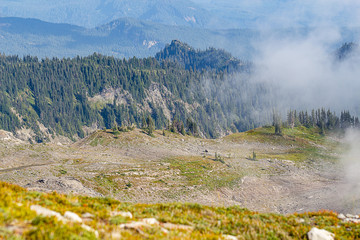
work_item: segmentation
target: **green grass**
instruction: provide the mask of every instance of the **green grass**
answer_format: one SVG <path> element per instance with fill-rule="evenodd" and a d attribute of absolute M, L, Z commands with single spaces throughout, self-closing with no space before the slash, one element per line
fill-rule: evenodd
<path fill-rule="evenodd" d="M 306 233 L 313 227 L 327 230 L 335 234 L 337 239 L 360 239 L 360 224 L 344 223 L 339 220 L 336 213 L 326 211 L 287 215 L 271 214 L 262 214 L 237 207 L 212 207 L 193 204 L 170 203 L 166 204 L 136 204 L 124 203 L 108 198 L 96 198 L 62 195 L 55 193 L 47 194 L 27 191 L 20 187 L 6 183 L 0 181 L 0 239 L 97 239 L 94 234 L 83 229 L 80 224 L 59 222 L 54 218 L 42 217 L 30 210 L 30 205 L 37 204 L 62 214 L 66 211 L 71 211 L 80 215 L 84 213 L 90 213 L 94 215 L 94 219 L 86 222 L 87 225 L 99 231 L 99 239 L 111 239 L 111 232 L 118 231 L 123 239 L 221 239 L 221 235 L 226 234 L 236 236 L 240 239 L 306 239 Z M 143 227 L 141 232 L 116 228 L 120 224 L 152 217 L 163 223 L 182 224 L 192 226 L 195 230 L 171 230 L 166 235 L 159 226 Z M 129 211 L 134 215 L 134 219 L 122 217 L 110 217 L 110 211 Z M 16 232 L 12 229 L 22 229 Z M 304 220 L 301 224 L 300 219 Z"/>
<path fill-rule="evenodd" d="M 196 186 L 196 185 L 212 190 L 222 187 L 226 186 L 230 187 L 239 181 L 243 177 L 242 173 L 229 168 L 228 166 L 223 163 L 219 162 L 207 157 L 205 158 L 200 156 L 196 157 L 181 157 L 173 158 L 166 160 L 170 165 L 172 169 L 179 170 L 181 175 L 185 179 L 183 183 L 187 186 Z"/>
<path fill-rule="evenodd" d="M 107 174 L 99 174 L 93 179 L 97 184 L 97 189 L 100 193 L 104 194 L 108 194 L 108 193 L 113 191 L 115 192 L 120 189 L 119 188 L 118 184 L 113 180 L 114 177 L 106 175 Z"/>
<path fill-rule="evenodd" d="M 292 129 L 290 128 L 282 128 L 282 135 L 278 135 L 274 134 L 274 127 L 262 127 L 260 128 L 253 129 L 246 132 L 229 135 L 224 139 L 231 141 L 254 141 L 264 143 L 264 142 L 276 144 L 281 145 L 293 145 L 295 144 L 301 146 L 305 144 L 309 144 L 309 142 L 322 143 L 325 141 L 325 137 L 320 135 L 318 129 L 314 128 L 297 127 Z"/>
<path fill-rule="evenodd" d="M 263 151 L 257 152 L 257 159 L 265 159 L 269 158 L 271 159 L 290 160 L 296 162 L 318 160 L 323 160 L 336 161 L 336 158 L 331 153 L 339 151 L 339 143 L 333 140 L 329 140 L 326 136 L 322 136 L 317 128 L 307 128 L 302 126 L 293 128 L 282 128 L 282 135 L 278 135 L 274 134 L 274 127 L 269 126 L 246 131 L 248 132 L 234 134 L 223 138 L 227 141 L 236 142 L 256 142 L 289 148 L 286 150 L 282 150 L 277 152 L 273 151 Z"/>

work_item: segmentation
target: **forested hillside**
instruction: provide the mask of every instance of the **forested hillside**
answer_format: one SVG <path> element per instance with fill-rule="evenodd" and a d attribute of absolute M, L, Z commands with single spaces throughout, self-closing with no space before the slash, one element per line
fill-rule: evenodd
<path fill-rule="evenodd" d="M 165 60 L 160 62 L 153 58 L 139 59 L 135 57 L 127 60 L 94 54 L 88 57 L 68 59 L 39 59 L 35 57 L 0 56 L 0 63 L 1 95 L 0 102 L 0 128 L 16 133 L 19 129 L 30 128 L 34 131 L 34 138 L 39 142 L 47 140 L 56 133 L 72 138 L 76 136 L 84 137 L 83 127 L 102 128 L 111 128 L 117 126 L 129 126 L 133 124 L 139 127 L 143 126 L 144 119 L 151 115 L 157 129 L 169 128 L 173 122 L 187 129 L 195 123 L 198 128 L 196 132 L 202 136 L 209 137 L 216 137 L 231 131 L 243 131 L 259 125 L 259 118 L 251 114 L 256 111 L 260 111 L 266 102 L 261 100 L 268 90 L 263 85 L 251 83 L 246 77 L 240 78 L 235 74 L 227 75 L 223 72 L 234 62 L 211 65 L 216 71 L 200 71 L 193 67 L 186 68 L 180 64 Z M 205 52 L 197 51 L 194 59 L 201 59 Z M 193 66 L 201 66 L 201 60 L 192 62 Z"/>
<path fill-rule="evenodd" d="M 343 60 L 348 58 L 357 54 L 358 56 L 359 46 L 359 45 L 353 42 L 348 42 L 350 43 L 345 43 L 337 50 L 336 55 L 339 60 Z"/>
<path fill-rule="evenodd" d="M 204 51 L 196 50 L 192 47 L 185 43 L 183 43 L 177 40 L 173 40 L 170 45 L 166 45 L 163 50 L 156 54 L 155 58 L 160 61 L 163 60 L 167 60 L 180 63 L 184 67 L 189 70 L 197 70 L 220 71 L 224 71 L 228 72 L 239 71 L 246 69 L 246 64 L 235 58 L 229 53 L 223 50 L 216 49 L 214 48 L 210 48 Z"/>

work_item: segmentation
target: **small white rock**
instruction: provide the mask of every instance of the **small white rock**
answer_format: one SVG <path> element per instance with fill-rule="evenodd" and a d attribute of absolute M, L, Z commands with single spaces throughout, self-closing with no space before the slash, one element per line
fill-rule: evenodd
<path fill-rule="evenodd" d="M 349 218 L 357 218 L 357 216 L 350 214 L 346 214 L 346 217 Z"/>
<path fill-rule="evenodd" d="M 83 215 L 82 213 L 82 218 L 90 218 L 88 219 L 94 218 L 94 215 L 90 213 L 84 213 Z"/>
<path fill-rule="evenodd" d="M 295 220 L 299 223 L 305 223 L 305 220 L 302 218 Z"/>
<path fill-rule="evenodd" d="M 307 234 L 309 240 L 334 240 L 335 234 L 334 234 L 323 229 L 319 229 L 315 227 L 314 226 Z"/>
<path fill-rule="evenodd" d="M 338 215 L 338 219 L 344 220 L 346 218 L 344 214 L 341 213 Z"/>
<path fill-rule="evenodd" d="M 146 219 L 142 219 L 142 223 L 143 222 L 150 225 L 159 225 L 159 223 L 157 219 L 153 218 L 144 218 Z"/>
<path fill-rule="evenodd" d="M 238 238 L 234 236 L 230 235 L 222 235 L 222 238 L 225 240 L 238 240 Z"/>
<path fill-rule="evenodd" d="M 112 211 L 111 213 L 110 211 L 110 216 L 114 217 L 117 216 L 127 217 L 131 219 L 133 218 L 133 216 L 131 212 L 124 212 Z"/>
<path fill-rule="evenodd" d="M 66 211 L 64 215 L 64 217 L 72 222 L 81 223 L 83 222 L 82 218 L 81 218 L 75 213 L 68 211 Z"/>
<path fill-rule="evenodd" d="M 349 219 L 350 222 L 357 223 L 357 224 L 360 223 L 360 219 Z"/>
<path fill-rule="evenodd" d="M 130 222 L 132 223 L 127 223 L 119 225 L 119 228 L 122 229 L 137 229 L 141 227 L 152 227 L 148 224 L 143 222 Z"/>
<path fill-rule="evenodd" d="M 161 228 L 161 231 L 165 234 L 169 234 L 170 232 L 170 231 L 164 228 Z"/>

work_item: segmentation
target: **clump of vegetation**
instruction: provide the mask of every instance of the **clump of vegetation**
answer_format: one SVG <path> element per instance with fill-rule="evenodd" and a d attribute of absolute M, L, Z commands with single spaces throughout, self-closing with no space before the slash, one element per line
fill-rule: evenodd
<path fill-rule="evenodd" d="M 225 163 L 224 159 L 221 157 L 221 155 L 216 152 L 215 153 L 215 161 L 222 162 L 220 163 Z"/>
<path fill-rule="evenodd" d="M 281 126 L 282 128 L 282 122 L 280 113 L 274 110 L 273 113 L 273 125 L 275 128 L 275 134 L 278 135 L 282 135 Z"/>
<path fill-rule="evenodd" d="M 154 121 L 150 114 L 149 114 L 146 119 L 145 116 L 143 116 L 142 121 L 142 129 L 150 136 L 154 137 L 155 125 Z"/>
<path fill-rule="evenodd" d="M 133 124 L 129 126 L 116 126 L 112 128 L 112 132 L 114 135 L 118 135 L 122 132 L 128 132 L 132 131 L 137 127 Z"/>
<path fill-rule="evenodd" d="M 248 158 L 251 160 L 255 160 L 253 161 L 257 160 L 257 156 L 255 152 L 256 151 L 253 151 L 252 155 L 253 156 Z"/>

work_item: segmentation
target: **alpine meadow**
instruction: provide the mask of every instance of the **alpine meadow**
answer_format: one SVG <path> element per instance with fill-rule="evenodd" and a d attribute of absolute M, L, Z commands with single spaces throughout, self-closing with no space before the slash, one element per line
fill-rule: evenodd
<path fill-rule="evenodd" d="M 360 46 L 360 5 L 357 0 L 288 0 L 224 1 L 202 0 L 101 0 L 57 1 L 3 0 L 0 6 L 0 239 L 220 239 L 229 240 L 252 239 L 307 239 L 311 240 L 360 239 L 360 96 Z"/>

